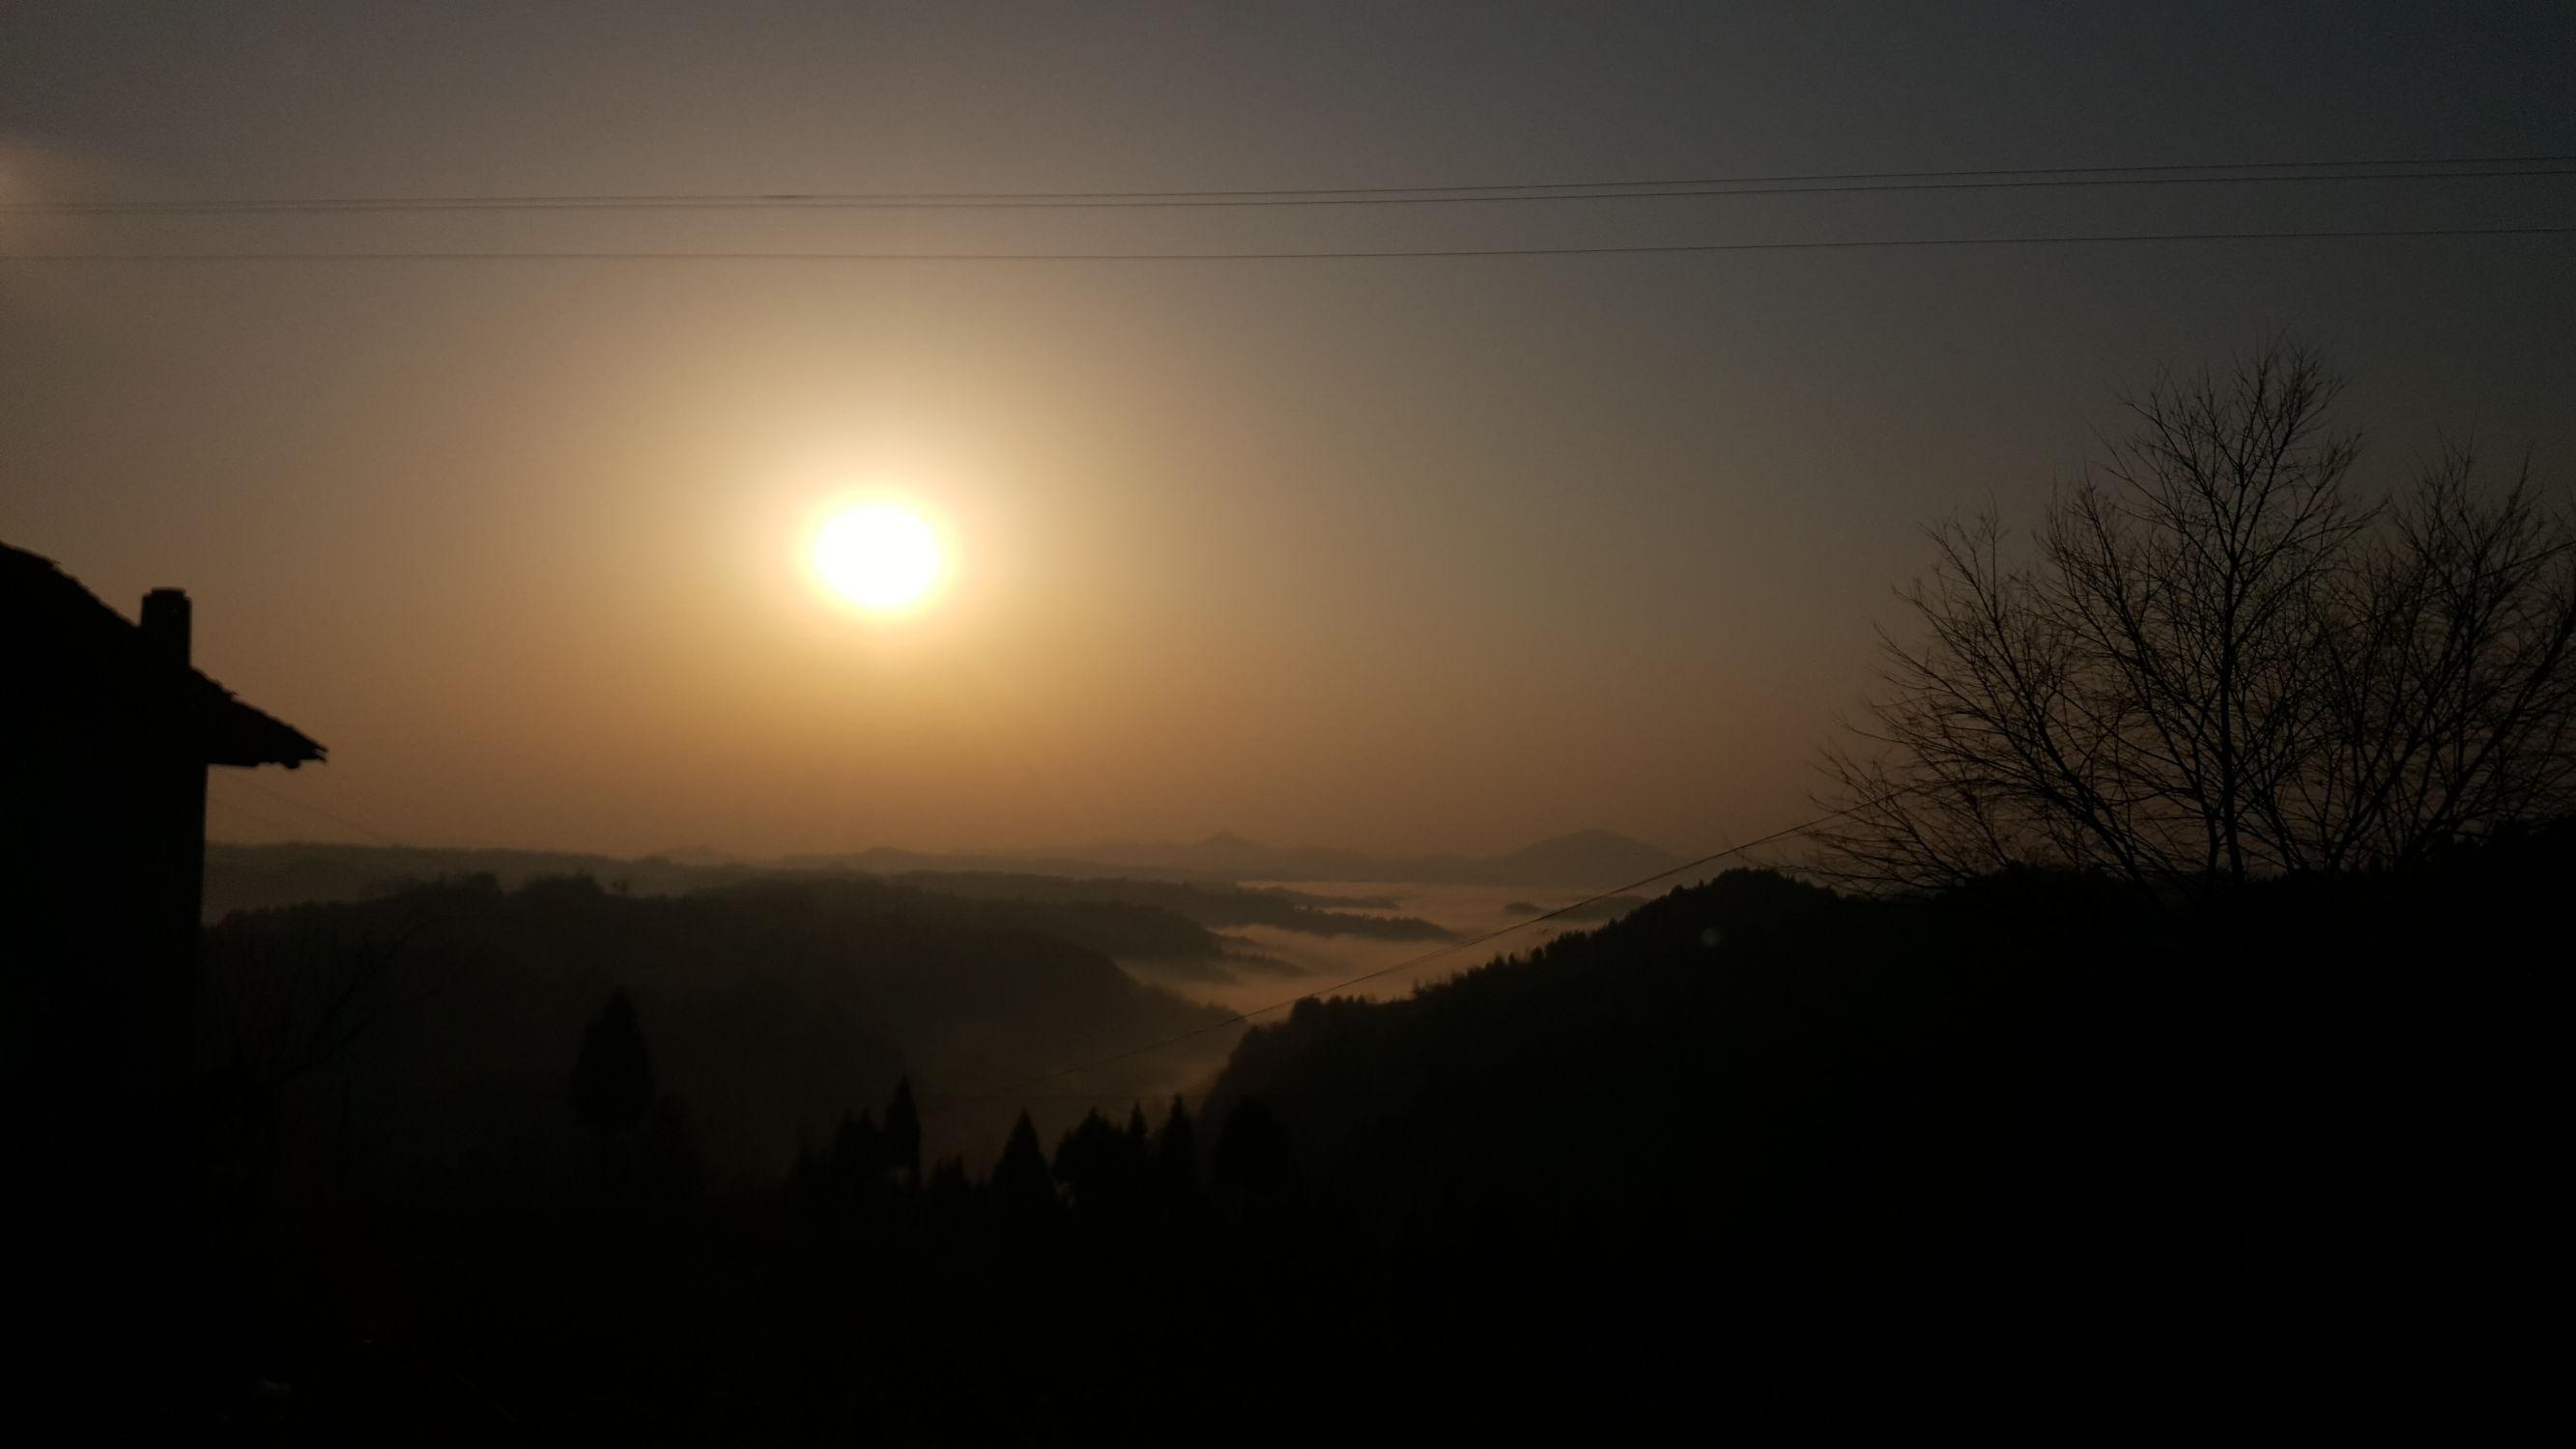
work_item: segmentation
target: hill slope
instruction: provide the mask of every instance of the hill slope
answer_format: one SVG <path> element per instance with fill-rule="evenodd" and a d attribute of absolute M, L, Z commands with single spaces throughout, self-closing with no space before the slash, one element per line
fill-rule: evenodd
<path fill-rule="evenodd" d="M 965 1100 L 928 1125 L 933 1148 L 981 1153 L 1000 1140 L 1018 1104 L 979 1099 L 1012 1082 L 1053 1068 L 1091 1042 L 1153 1038 L 1223 1022 L 1226 1015 L 1140 983 L 1066 933 L 1132 934 L 1140 921 L 1198 938 L 1202 929 L 1179 918 L 1114 904 L 972 902 L 861 880 L 755 880 L 683 896 L 618 895 L 582 878 L 540 881 L 511 892 L 484 878 L 409 889 L 378 900 L 235 914 L 209 935 L 208 1000 L 218 1059 L 246 1090 L 266 1091 L 319 1152 L 339 1114 L 383 1149 L 380 1170 L 393 1176 L 439 1170 L 446 1191 L 509 1195 L 550 1190 L 510 1164 L 584 1160 L 563 1085 L 586 1026 L 614 988 L 631 992 L 659 1088 L 686 1114 L 690 1146 L 718 1176 L 773 1180 L 844 1111 L 884 1100 L 897 1075 L 909 1073 L 926 1104 Z M 1169 1092 L 1173 1080 L 1108 1076 L 1063 1079 L 1063 1091 Z"/>
<path fill-rule="evenodd" d="M 1511 1298 L 1607 1301 L 1605 1283 L 1656 1283 L 1660 1300 L 1699 1305 L 1694 1350 L 1761 1380 L 1775 1353 L 1809 1374 L 1866 1362 L 1877 1377 L 1811 1383 L 1835 1404 L 2018 1403 L 2035 1413 L 2149 1403 L 2175 1427 L 2222 1412 L 2255 1364 L 2284 1404 L 2373 1383 L 2454 1381 L 2530 1351 L 2485 1310 L 2478 1285 L 2520 1272 L 2553 1209 L 2525 1146 L 2544 1130 L 2553 1058 L 2519 1024 L 2553 1019 L 2559 990 L 2526 944 L 2553 938 L 2576 856 L 2563 847 L 2480 856 L 2415 880 L 2279 883 L 2209 916 L 2174 915 L 2087 880 L 2005 879 L 1928 902 L 1852 901 L 1766 873 L 1739 872 L 1392 1003 L 1312 1002 L 1240 1044 L 1210 1110 L 1255 1097 L 1276 1113 L 1316 1194 L 1388 1233 L 1437 1225 L 1418 1252 L 1451 1257 L 1463 1295 L 1509 1264 Z M 1622 1339 L 1611 1360 L 1668 1350 Z"/>

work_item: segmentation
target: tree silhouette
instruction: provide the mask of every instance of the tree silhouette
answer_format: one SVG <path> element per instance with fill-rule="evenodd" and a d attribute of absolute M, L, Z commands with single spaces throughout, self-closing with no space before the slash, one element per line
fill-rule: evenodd
<path fill-rule="evenodd" d="M 571 1078 L 573 1106 L 582 1124 L 606 1137 L 622 1133 L 638 1122 L 653 1103 L 653 1081 L 649 1060 L 630 996 L 622 987 L 613 991 L 598 1017 L 588 1026 Z"/>
<path fill-rule="evenodd" d="M 692 1122 L 686 1104 L 669 1092 L 662 1092 L 656 1098 L 646 1118 L 639 1143 L 640 1185 L 649 1199 L 668 1205 L 685 1203 L 703 1187 L 704 1165 L 696 1146 Z"/>
<path fill-rule="evenodd" d="M 1183 1098 L 1175 1093 L 1168 1115 L 1155 1140 L 1156 1167 L 1168 1191 L 1187 1191 L 1196 1189 L 1198 1171 L 1197 1150 L 1193 1123 Z"/>
<path fill-rule="evenodd" d="M 920 1147 L 921 1133 L 919 1116 L 909 1078 L 899 1078 L 888 1106 L 882 1134 L 884 1158 L 890 1169 L 901 1171 L 908 1182 L 918 1183 L 920 1176 Z"/>
<path fill-rule="evenodd" d="M 1255 1212 L 1273 1212 L 1292 1203 L 1298 1188 L 1298 1172 L 1286 1132 L 1271 1109 L 1258 1098 L 1245 1097 L 1228 1112 L 1213 1153 L 1213 1183 L 1217 1189 Z"/>
<path fill-rule="evenodd" d="M 943 1211 L 953 1216 L 962 1211 L 960 1205 L 969 1195 L 971 1186 L 963 1160 L 955 1155 L 939 1159 L 933 1166 L 928 1176 L 925 1191 L 932 1203 Z"/>
<path fill-rule="evenodd" d="M 1027 1111 L 1023 1109 L 989 1180 L 990 1192 L 1008 1208 L 1018 1210 L 1052 1205 L 1057 1201 L 1054 1182 L 1039 1136 Z"/>
<path fill-rule="evenodd" d="M 884 1138 L 870 1111 L 863 1108 L 855 1115 L 845 1112 L 836 1126 L 831 1165 L 835 1179 L 853 1189 L 863 1189 L 874 1185 L 886 1171 Z"/>
<path fill-rule="evenodd" d="M 1060 1142 L 1054 1162 L 1054 1175 L 1076 1207 L 1095 1208 L 1117 1197 L 1120 1174 L 1120 1138 L 1116 1129 L 1094 1108 Z"/>
<path fill-rule="evenodd" d="M 2576 528 L 2540 507 L 2525 475 L 2493 495 L 2473 486 L 2468 454 L 2446 456 L 2393 510 L 2354 502 L 2345 483 L 2358 445 L 2325 425 L 2340 385 L 2310 352 L 2276 343 L 2230 374 L 2161 385 L 2130 405 L 2138 425 L 2100 468 L 2048 506 L 2031 558 L 2017 556 L 1993 512 L 1936 528 L 1937 568 L 1902 595 L 1920 634 L 1884 641 L 1886 683 L 1854 745 L 1829 749 L 1830 802 L 1849 813 L 1820 837 L 1844 875 L 1886 886 L 1936 889 L 2019 863 L 2103 870 L 2153 889 L 2189 891 L 2269 873 L 2405 866 L 2447 842 L 2565 810 L 2576 778 Z"/>

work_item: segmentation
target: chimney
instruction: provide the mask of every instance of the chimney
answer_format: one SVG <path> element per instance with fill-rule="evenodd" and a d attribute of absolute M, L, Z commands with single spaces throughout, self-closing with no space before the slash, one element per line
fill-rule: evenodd
<path fill-rule="evenodd" d="M 146 648 L 155 660 L 183 669 L 190 665 L 191 653 L 192 613 L 190 600 L 184 591 L 176 588 L 158 588 L 147 593 L 142 601 L 140 627 Z"/>

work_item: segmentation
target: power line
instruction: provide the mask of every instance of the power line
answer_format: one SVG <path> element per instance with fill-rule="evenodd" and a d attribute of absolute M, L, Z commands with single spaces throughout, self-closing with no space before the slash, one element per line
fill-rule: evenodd
<path fill-rule="evenodd" d="M 404 843 L 357 821 L 263 786 L 248 778 L 235 778 L 233 782 L 278 802 L 362 834 L 383 845 L 404 848 Z"/>
<path fill-rule="evenodd" d="M 180 215 L 277 212 L 744 208 L 915 208 L 1331 205 L 1604 199 L 1829 191 L 2469 178 L 2563 174 L 2576 155 L 2448 157 L 2384 161 L 2331 160 L 1817 173 L 1308 188 L 1045 191 L 1002 191 L 395 195 L 5 203 L 0 214 Z"/>
<path fill-rule="evenodd" d="M 1303 251 L 1007 252 L 886 252 L 831 250 L 543 250 L 111 252 L 0 253 L 0 262 L 347 263 L 581 262 L 586 263 L 696 262 L 1015 263 L 1171 263 L 1634 256 L 1809 251 L 2266 241 L 2308 241 L 2547 236 L 2576 233 L 2576 225 L 2077 234 L 1532 247 L 1307 250 Z"/>
<path fill-rule="evenodd" d="M 1452 943 L 1413 957 L 1162 1038 L 1037 1075 L 982 1096 L 953 1098 L 925 1109 L 926 1115 L 968 1105 L 1013 1100 L 1024 1090 L 1250 1022 L 1254 1018 L 1388 976 L 1412 970 L 1459 952 L 1471 950 L 1542 923 L 1767 845 L 1812 831 L 1818 827 L 1899 798 L 1924 787 L 1905 787 L 1663 870 L 1572 903 L 1527 918 L 1467 940 Z"/>
<path fill-rule="evenodd" d="M 254 811 L 210 791 L 208 795 L 209 802 L 233 814 L 277 833 L 282 840 L 291 841 L 297 833 L 295 828 L 259 812 Z"/>
<path fill-rule="evenodd" d="M 1492 188 L 1480 190 L 1431 189 L 1419 194 L 1213 194 L 1165 197 L 1121 194 L 1004 196 L 785 193 L 756 195 L 271 198 L 209 201 L 39 202 L 0 204 L 0 214 L 126 216 L 334 215 L 400 213 L 600 211 L 724 211 L 1229 209 L 1470 205 L 1955 191 L 2484 179 L 2576 176 L 2576 167 L 2543 166 L 2440 170 L 2381 170 L 2235 175 L 2071 176 L 1907 180 L 1573 184 L 1583 189 Z"/>

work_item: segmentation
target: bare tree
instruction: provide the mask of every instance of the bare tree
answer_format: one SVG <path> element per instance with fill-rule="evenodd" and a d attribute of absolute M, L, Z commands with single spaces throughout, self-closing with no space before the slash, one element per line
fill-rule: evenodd
<path fill-rule="evenodd" d="M 2461 449 L 2432 465 L 2367 561 L 2346 580 L 2310 672 L 2323 720 L 2308 767 L 2275 800 L 2293 866 L 2324 870 L 2405 867 L 2454 840 L 2576 810 L 2576 528 L 2545 507 L 2533 488 L 2527 462 L 2500 492 L 2484 493 L 2475 485 L 2475 457 Z"/>
<path fill-rule="evenodd" d="M 270 1096 L 333 1065 L 387 1019 L 425 1000 L 426 988 L 409 980 L 406 939 L 347 935 L 328 922 L 298 931 L 269 936 L 228 923 L 209 935 L 204 959 L 216 1069 L 221 1077 L 245 1089 Z"/>
<path fill-rule="evenodd" d="M 1993 512 L 1934 528 L 1935 570 L 1900 593 L 1919 632 L 1882 635 L 1884 688 L 1850 742 L 1827 748 L 1828 800 L 1845 813 L 1821 834 L 1831 870 L 1882 887 L 1933 888 L 2016 863 L 2102 870 L 2165 891 L 2267 874 L 2402 865 L 2451 840 L 2568 808 L 2576 698 L 2576 530 L 2541 506 L 2525 474 L 2493 497 L 2477 488 L 2466 453 L 2447 454 L 2394 509 L 2357 504 L 2347 488 L 2357 440 L 2325 425 L 2339 386 L 2310 352 L 2276 344 L 2231 372 L 2161 385 L 2129 405 L 2137 426 L 2096 470 L 2052 501 L 2025 560 Z"/>
<path fill-rule="evenodd" d="M 267 932 L 230 920 L 207 934 L 201 958 L 206 992 L 207 1067 L 196 1104 L 223 1172 L 246 1202 L 267 1202 L 284 1159 L 283 1126 L 289 1096 L 301 1083 L 345 1067 L 356 1048 L 387 1024 L 422 1004 L 444 981 L 439 976 L 423 979 L 402 937 L 349 936 L 329 916 L 296 929 Z"/>

